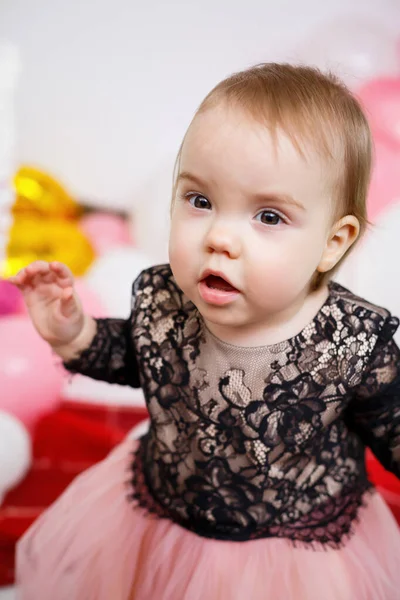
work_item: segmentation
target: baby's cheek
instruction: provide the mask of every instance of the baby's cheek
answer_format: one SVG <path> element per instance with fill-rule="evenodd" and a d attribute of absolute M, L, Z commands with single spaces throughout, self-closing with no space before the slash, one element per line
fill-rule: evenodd
<path fill-rule="evenodd" d="M 311 269 L 308 258 L 300 255 L 293 254 L 282 249 L 280 253 L 278 253 L 266 260 L 259 260 L 257 269 L 251 268 L 251 286 L 256 293 L 262 298 L 268 299 L 271 310 L 280 309 L 284 306 L 290 304 L 301 292 L 309 279 Z"/>
<path fill-rule="evenodd" d="M 184 258 L 180 255 L 185 253 L 190 242 L 190 237 L 187 233 L 182 226 L 176 225 L 172 225 L 171 230 L 169 245 L 169 249 L 170 255 L 176 259 Z"/>
<path fill-rule="evenodd" d="M 188 254 L 184 247 L 178 244 L 174 243 L 175 244 L 170 244 L 169 254 L 169 258 L 172 270 L 175 274 L 179 276 L 180 272 L 184 271 L 187 266 Z"/>
<path fill-rule="evenodd" d="M 317 230 L 305 231 L 299 232 L 298 236 L 292 238 L 286 246 L 281 248 L 280 258 L 285 264 L 288 272 L 292 272 L 292 277 L 297 278 L 305 283 L 312 277 L 321 259 L 324 246 L 324 239 L 321 231 Z"/>
<path fill-rule="evenodd" d="M 180 228 L 171 237 L 169 245 L 169 260 L 175 278 L 178 284 L 186 294 L 189 288 L 193 283 L 193 279 L 198 270 L 196 262 L 198 261 L 198 250 L 194 247 L 193 238 L 192 236 Z"/>

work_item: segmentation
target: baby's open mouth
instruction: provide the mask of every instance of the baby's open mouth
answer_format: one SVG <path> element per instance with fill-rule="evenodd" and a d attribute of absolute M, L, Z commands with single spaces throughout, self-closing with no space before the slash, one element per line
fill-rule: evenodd
<path fill-rule="evenodd" d="M 213 275 L 209 275 L 203 280 L 209 288 L 228 292 L 239 291 L 220 276 Z"/>

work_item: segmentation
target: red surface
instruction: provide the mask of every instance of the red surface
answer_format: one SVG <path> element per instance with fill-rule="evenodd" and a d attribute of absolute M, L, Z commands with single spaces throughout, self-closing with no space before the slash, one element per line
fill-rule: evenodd
<path fill-rule="evenodd" d="M 147 416 L 146 409 L 132 409 L 124 407 L 98 407 L 91 405 L 68 404 L 64 403 L 59 410 L 42 418 L 35 431 L 33 443 L 33 461 L 32 468 L 19 486 L 10 491 L 0 509 L 0 586 L 14 583 L 14 555 L 15 545 L 18 539 L 41 513 L 47 507 L 52 503 L 78 474 L 104 458 L 114 446 L 122 440 L 128 431 Z"/>
<path fill-rule="evenodd" d="M 17 540 L 46 507 L 50 505 L 79 473 L 104 458 L 115 445 L 122 440 L 126 433 L 148 415 L 144 409 L 120 407 L 116 408 L 64 403 L 59 410 L 43 418 L 36 428 L 33 447 L 34 458 L 32 468 L 22 483 L 8 494 L 0 510 L 0 586 L 14 583 L 14 551 Z M 367 458 L 369 475 L 390 506 L 400 525 L 400 482 L 392 475 L 386 472 L 369 452 Z"/>
<path fill-rule="evenodd" d="M 368 450 L 366 457 L 366 461 L 369 478 L 375 485 L 391 509 L 400 526 L 400 480 L 394 475 L 386 471 Z"/>

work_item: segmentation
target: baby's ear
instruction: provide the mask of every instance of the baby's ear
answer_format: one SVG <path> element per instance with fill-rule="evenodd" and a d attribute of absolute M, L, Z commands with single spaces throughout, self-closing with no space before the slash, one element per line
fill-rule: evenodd
<path fill-rule="evenodd" d="M 327 272 L 334 268 L 336 265 L 358 238 L 360 231 L 360 225 L 358 219 L 351 215 L 347 215 L 336 222 L 332 228 L 326 243 L 326 246 L 317 269 L 320 272 Z"/>

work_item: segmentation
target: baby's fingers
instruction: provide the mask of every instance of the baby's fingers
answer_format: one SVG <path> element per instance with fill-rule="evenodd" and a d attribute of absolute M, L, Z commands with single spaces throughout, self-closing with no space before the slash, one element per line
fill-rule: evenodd
<path fill-rule="evenodd" d="M 50 268 L 49 263 L 44 261 L 38 260 L 28 265 L 25 269 L 27 276 L 33 279 L 37 275 L 41 276 L 45 276 L 46 275 L 50 272 Z"/>
<path fill-rule="evenodd" d="M 19 287 L 23 284 L 21 284 L 22 278 L 21 272 L 20 271 L 17 275 L 8 277 L 7 280 L 8 281 L 14 285 L 18 287 Z"/>
<path fill-rule="evenodd" d="M 14 276 L 8 278 L 9 281 L 21 289 L 33 285 L 33 278 L 39 274 L 44 276 L 49 273 L 49 269 L 48 264 L 44 261 L 35 261 L 26 267 L 22 269 Z"/>
<path fill-rule="evenodd" d="M 74 314 L 80 307 L 74 294 L 72 286 L 64 289 L 62 294 L 60 306 L 61 313 L 66 319 L 74 315 Z"/>
<path fill-rule="evenodd" d="M 69 268 L 65 264 L 54 261 L 50 263 L 50 268 L 53 273 L 57 276 L 57 282 L 60 287 L 67 288 L 72 287 L 74 279 L 73 275 Z"/>

